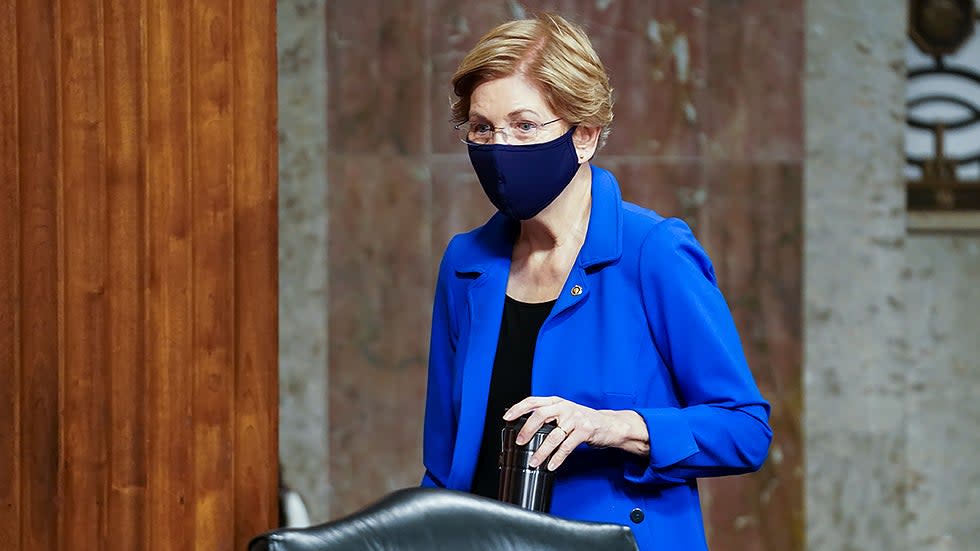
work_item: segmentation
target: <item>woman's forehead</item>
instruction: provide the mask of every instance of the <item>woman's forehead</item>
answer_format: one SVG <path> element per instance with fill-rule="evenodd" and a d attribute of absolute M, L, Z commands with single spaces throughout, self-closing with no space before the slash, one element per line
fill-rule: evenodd
<path fill-rule="evenodd" d="M 478 115 L 490 118 L 506 118 L 526 112 L 539 116 L 546 116 L 551 111 L 544 96 L 538 88 L 523 75 L 514 75 L 484 82 L 475 87 L 471 95 L 470 104 L 470 115 Z"/>

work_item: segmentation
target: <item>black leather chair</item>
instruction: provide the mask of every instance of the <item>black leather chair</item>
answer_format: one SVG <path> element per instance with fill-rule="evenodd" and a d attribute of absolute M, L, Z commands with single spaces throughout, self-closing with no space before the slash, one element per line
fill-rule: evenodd
<path fill-rule="evenodd" d="M 254 538 L 249 545 L 249 551 L 417 551 L 451 550 L 458 551 L 637 551 L 637 545 L 629 528 L 621 525 L 572 521 L 545 514 L 525 510 L 516 506 L 461 492 L 424 488 L 412 488 L 394 492 L 376 503 L 349 516 L 313 527 L 274 530 Z"/>

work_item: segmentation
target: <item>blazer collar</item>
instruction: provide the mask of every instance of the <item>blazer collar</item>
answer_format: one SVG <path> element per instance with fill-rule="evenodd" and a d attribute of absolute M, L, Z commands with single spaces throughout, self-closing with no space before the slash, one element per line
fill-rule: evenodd
<path fill-rule="evenodd" d="M 622 253 L 622 234 L 623 214 L 621 193 L 615 177 L 607 170 L 592 166 L 592 201 L 589 225 L 585 240 L 578 256 L 578 264 L 585 270 L 613 262 L 619 259 Z M 455 269 L 459 273 L 485 273 L 502 264 L 509 265 L 514 243 L 519 231 L 519 223 L 499 212 L 475 233 L 475 245 Z"/>

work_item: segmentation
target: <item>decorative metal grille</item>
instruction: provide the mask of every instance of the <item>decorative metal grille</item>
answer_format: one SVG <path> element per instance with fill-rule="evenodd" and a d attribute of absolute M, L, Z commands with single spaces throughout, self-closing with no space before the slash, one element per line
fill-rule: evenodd
<path fill-rule="evenodd" d="M 980 210 L 980 41 L 975 32 L 980 15 L 979 0 L 909 0 L 909 37 L 906 159 L 907 163 L 907 202 L 909 210 L 953 211 Z"/>

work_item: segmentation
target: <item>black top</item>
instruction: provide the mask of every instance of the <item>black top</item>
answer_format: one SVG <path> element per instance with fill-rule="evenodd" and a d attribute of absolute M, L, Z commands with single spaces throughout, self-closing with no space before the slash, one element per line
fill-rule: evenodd
<path fill-rule="evenodd" d="M 524 303 L 506 296 L 500 331 L 489 390 L 484 431 L 472 485 L 472 493 L 498 499 L 500 438 L 504 423 L 502 416 L 507 409 L 531 394 L 531 377 L 535 346 L 540 329 L 553 308 L 555 301 L 540 303 Z"/>

